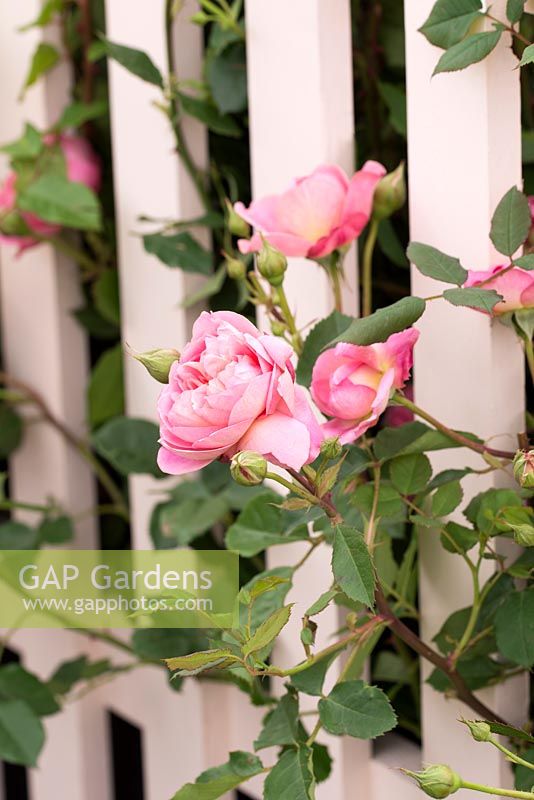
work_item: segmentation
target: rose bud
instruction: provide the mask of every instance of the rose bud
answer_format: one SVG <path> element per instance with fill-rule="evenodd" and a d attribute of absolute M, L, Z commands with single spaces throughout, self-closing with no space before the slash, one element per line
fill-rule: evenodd
<path fill-rule="evenodd" d="M 336 435 L 336 437 L 330 437 L 324 440 L 321 446 L 320 451 L 321 455 L 329 460 L 333 460 L 337 458 L 341 455 L 342 451 L 342 446 L 339 441 L 339 439 Z"/>
<path fill-rule="evenodd" d="M 280 251 L 273 247 L 265 240 L 263 240 L 263 246 L 257 257 L 257 268 L 260 273 L 271 285 L 275 287 L 279 286 L 283 283 L 284 275 L 288 265 L 287 259 Z"/>
<path fill-rule="evenodd" d="M 372 214 L 375 220 L 382 220 L 392 216 L 395 212 L 403 207 L 406 201 L 406 186 L 404 172 L 404 162 L 400 162 L 402 163 L 392 172 L 384 176 L 378 183 L 375 189 L 373 201 Z"/>
<path fill-rule="evenodd" d="M 524 547 L 534 547 L 534 527 L 528 524 L 524 524 L 515 526 L 513 530 L 514 532 L 514 540 L 519 546 Z"/>
<path fill-rule="evenodd" d="M 514 477 L 521 487 L 530 489 L 534 487 L 534 451 L 527 451 L 521 450 L 516 453 L 513 464 Z"/>
<path fill-rule="evenodd" d="M 417 773 L 407 770 L 402 771 L 414 779 L 425 794 L 433 798 L 445 798 L 454 793 L 461 787 L 461 781 L 460 776 L 449 767 L 445 765 L 430 765 L 421 772 Z"/>
<path fill-rule="evenodd" d="M 246 273 L 246 268 L 244 263 L 240 259 L 231 257 L 227 257 L 225 263 L 227 274 L 230 279 L 238 281 L 244 280 Z"/>
<path fill-rule="evenodd" d="M 180 353 L 173 349 L 156 349 L 154 350 L 132 355 L 133 357 L 145 366 L 150 375 L 156 380 L 161 383 L 168 384 L 169 372 L 172 364 L 180 358 Z"/>
<path fill-rule="evenodd" d="M 251 451 L 243 451 L 236 454 L 231 460 L 230 471 L 233 479 L 239 484 L 243 486 L 253 486 L 262 484 L 267 474 L 267 461 L 261 454 Z"/>
<path fill-rule="evenodd" d="M 487 722 L 481 721 L 473 721 L 463 720 L 469 729 L 473 739 L 478 742 L 488 742 L 491 737 L 491 727 Z"/>
<path fill-rule="evenodd" d="M 250 235 L 250 227 L 246 221 L 237 213 L 230 201 L 226 198 L 227 226 L 231 234 L 240 237 L 244 237 L 248 238 Z"/>

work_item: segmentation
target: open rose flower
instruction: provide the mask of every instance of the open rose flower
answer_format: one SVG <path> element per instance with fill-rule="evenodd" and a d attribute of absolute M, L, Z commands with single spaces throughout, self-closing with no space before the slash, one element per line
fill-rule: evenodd
<path fill-rule="evenodd" d="M 255 228 L 256 232 L 250 240 L 242 239 L 237 242 L 242 253 L 255 252 L 261 249 L 262 243 L 260 232 L 270 244 L 287 256 L 305 256 L 309 258 L 321 258 L 357 238 L 368 222 L 372 211 L 373 196 L 376 185 L 386 172 L 382 165 L 374 161 L 367 161 L 362 168 L 349 180 L 341 168 L 335 165 L 322 165 L 308 176 L 296 179 L 286 191 L 279 195 L 268 196 L 252 202 L 248 209 L 241 201 L 235 204 L 235 212 Z"/>
<path fill-rule="evenodd" d="M 88 142 L 80 137 L 65 134 L 60 136 L 48 135 L 44 137 L 44 144 L 49 147 L 59 144 L 65 159 L 67 177 L 70 181 L 82 183 L 94 191 L 98 191 L 101 183 L 101 173 L 99 161 Z M 0 218 L 15 208 L 17 203 L 17 176 L 15 172 L 10 172 L 5 179 L 0 189 Z M 22 219 L 30 231 L 43 238 L 55 236 L 62 230 L 60 225 L 48 222 L 29 212 L 21 212 Z M 0 236 L 0 241 L 17 245 L 19 253 L 39 243 L 39 239 L 35 239 L 30 235 L 10 235 L 4 234 Z"/>
<path fill-rule="evenodd" d="M 417 329 L 411 328 L 390 336 L 386 342 L 365 346 L 341 343 L 321 354 L 315 364 L 312 377 L 311 394 L 319 409 L 333 419 L 323 425 L 325 437 L 338 436 L 341 443 L 346 444 L 354 441 L 377 422 L 378 418 L 386 410 L 392 389 L 401 389 L 408 379 L 413 362 L 413 348 L 419 336 Z"/>
<path fill-rule="evenodd" d="M 203 312 L 194 324 L 191 342 L 187 344 L 179 360 L 172 364 L 169 375 L 169 383 L 163 389 L 158 402 L 161 447 L 158 457 L 159 466 L 165 473 L 182 474 L 197 471 L 220 457 L 230 458 L 239 451 L 248 450 L 258 452 L 279 465 L 298 469 L 316 457 L 323 437 L 321 428 L 314 416 L 304 390 L 295 384 L 292 348 L 279 337 L 261 334 L 255 326 L 241 315 L 227 311 Z"/>
<path fill-rule="evenodd" d="M 493 309 L 493 315 L 497 316 L 515 311 L 534 308 L 534 273 L 515 267 L 501 275 L 506 266 L 501 265 L 487 271 L 469 271 L 464 287 L 473 287 L 484 283 L 483 289 L 492 289 L 502 296 L 503 300 L 497 303 Z"/>

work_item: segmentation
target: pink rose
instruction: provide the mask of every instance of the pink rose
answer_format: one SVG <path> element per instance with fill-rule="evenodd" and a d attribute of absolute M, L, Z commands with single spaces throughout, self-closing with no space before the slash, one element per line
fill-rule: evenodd
<path fill-rule="evenodd" d="M 315 364 L 312 377 L 311 394 L 319 409 L 333 419 L 323 425 L 324 436 L 338 436 L 342 444 L 353 442 L 374 424 L 387 407 L 392 389 L 402 388 L 409 376 L 413 361 L 413 348 L 419 336 L 417 329 L 411 328 L 390 336 L 386 342 L 365 346 L 341 343 L 321 354 Z"/>
<path fill-rule="evenodd" d="M 341 168 L 335 165 L 322 165 L 308 176 L 296 179 L 284 193 L 265 197 L 255 201 L 247 208 L 240 201 L 234 205 L 236 213 L 257 229 L 251 240 L 241 239 L 238 243 L 242 253 L 254 252 L 261 249 L 262 243 L 259 231 L 275 247 L 287 256 L 305 256 L 309 258 L 321 258 L 358 237 L 368 222 L 371 214 L 374 190 L 376 185 L 386 172 L 382 165 L 374 161 L 367 161 L 362 168 L 349 180 Z"/>
<path fill-rule="evenodd" d="M 501 277 L 500 273 L 508 267 L 501 265 L 487 271 L 469 271 L 464 287 L 473 287 L 484 283 L 483 289 L 493 289 L 503 297 L 503 301 L 497 303 L 493 309 L 493 315 L 497 316 L 517 310 L 534 308 L 534 273 L 515 267 L 506 272 Z"/>
<path fill-rule="evenodd" d="M 46 146 L 52 146 L 58 143 L 65 157 L 66 171 L 69 181 L 83 183 L 95 192 L 99 190 L 101 183 L 101 173 L 99 160 L 86 140 L 75 136 L 66 134 L 59 136 L 48 134 L 43 139 Z M 16 185 L 17 177 L 16 172 L 9 172 L 0 189 L 0 216 L 16 208 L 17 196 Z M 21 212 L 21 216 L 28 228 L 40 237 L 46 238 L 57 235 L 61 230 L 61 225 L 46 222 L 31 212 Z M 19 253 L 38 244 L 39 240 L 28 235 L 24 236 L 14 235 L 0 235 L 0 241 L 18 245 Z"/>
<path fill-rule="evenodd" d="M 243 449 L 261 453 L 278 465 L 298 469 L 316 457 L 323 437 L 321 428 L 314 416 L 304 390 L 295 384 L 292 347 L 278 337 L 261 334 L 255 326 L 241 315 L 227 310 L 209 313 L 203 312 L 194 324 L 192 338 L 185 348 L 180 359 L 172 364 L 168 383 L 162 391 L 158 403 L 161 436 L 158 463 L 163 472 L 174 474 L 195 472 L 220 457 L 230 458 Z"/>

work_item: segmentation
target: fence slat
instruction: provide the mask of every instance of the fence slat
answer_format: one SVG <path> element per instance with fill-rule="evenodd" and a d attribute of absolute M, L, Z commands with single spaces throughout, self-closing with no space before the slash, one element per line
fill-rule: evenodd
<path fill-rule="evenodd" d="M 504 260 L 494 252 L 488 235 L 491 215 L 500 197 L 514 184 L 521 186 L 519 73 L 506 34 L 490 58 L 457 74 L 430 75 L 441 52 L 416 32 L 432 9 L 434 0 L 406 3 L 407 75 L 411 238 L 460 256 L 465 267 L 484 270 Z M 431 303 L 419 326 L 422 334 L 415 354 L 415 391 L 418 404 L 449 425 L 487 437 L 497 433 L 496 446 L 516 447 L 512 434 L 524 428 L 524 369 L 521 350 L 510 331 L 479 313 L 454 308 L 442 302 Z M 423 683 L 423 757 L 426 762 L 439 761 L 459 766 L 466 779 L 478 779 L 497 786 L 510 779 L 509 770 L 496 753 L 470 741 L 456 721 L 461 716 L 473 718 L 474 712 L 442 697 Z M 444 552 L 433 533 L 421 532 L 421 575 L 420 594 L 423 634 L 427 640 L 434 636 L 448 614 L 472 601 L 470 577 L 455 557 Z M 482 693 L 489 706 L 516 722 L 527 709 L 524 679 Z M 412 275 L 413 293 L 422 296 L 436 294 L 436 283 L 414 271 Z M 466 497 L 494 485 L 499 479 L 494 473 L 485 480 L 465 481 Z M 435 455 L 436 469 L 458 464 L 458 451 Z M 492 13 L 504 19 L 506 2 L 500 0 L 492 6 Z M 482 463 L 466 452 L 465 464 Z M 423 678 L 430 673 L 425 665 Z"/>
<path fill-rule="evenodd" d="M 72 316 L 72 311 L 82 304 L 77 268 L 46 246 L 40 246 L 17 260 L 11 247 L 3 246 L 0 255 L 0 297 L 2 328 L 2 356 L 6 371 L 36 389 L 56 416 L 77 433 L 85 432 L 85 387 L 87 382 L 88 350 L 85 337 Z M 22 104 L 17 100 L 34 48 L 44 38 L 57 44 L 60 32 L 51 29 L 44 32 L 39 29 L 23 34 L 17 29 L 38 15 L 41 5 L 37 0 L 22 4 L 8 4 L 3 10 L 0 31 L 0 101 L 3 109 L 10 109 L 0 117 L 0 141 L 5 142 L 18 138 L 27 119 L 43 130 L 56 119 L 68 98 L 69 72 L 66 66 L 57 67 L 48 77 L 29 90 Z M 62 438 L 45 423 L 27 425 L 23 446 L 9 459 L 10 496 L 18 501 L 45 502 L 51 495 L 71 513 L 85 511 L 95 504 L 94 482 L 87 466 Z M 95 793 L 103 798 L 106 782 L 104 745 L 97 736 L 93 736 L 84 705 L 79 705 L 46 722 L 47 741 L 37 769 L 30 772 L 31 800 L 52 800 L 57 797 L 58 774 L 71 796 L 86 800 Z M 22 631 L 15 636 L 13 645 L 30 669 L 48 678 L 57 663 L 80 652 L 82 639 L 66 631 Z M 89 517 L 77 527 L 76 546 L 94 547 L 96 539 L 95 522 Z M 30 524 L 37 522 L 34 514 L 27 517 Z M 86 769 L 90 763 L 92 786 Z"/>
<path fill-rule="evenodd" d="M 246 0 L 247 49 L 253 197 L 284 190 L 293 177 L 306 174 L 322 163 L 337 163 L 349 173 L 353 170 L 354 135 L 350 3 L 346 0 L 333 0 L 327 4 L 318 0 L 298 0 L 288 3 L 283 0 Z M 296 576 L 295 587 L 287 598 L 298 603 L 291 622 L 276 648 L 276 663 L 291 664 L 302 659 L 302 651 L 298 634 L 299 616 L 310 602 L 330 586 L 331 578 L 328 558 L 324 552 L 315 554 Z M 327 315 L 332 309 L 331 293 L 324 272 L 306 259 L 291 259 L 286 282 L 288 297 L 295 308 L 299 326 Z M 352 796 L 356 779 L 362 795 L 368 795 L 370 772 L 366 769 L 370 749 L 366 743 L 344 742 L 331 736 L 328 743 L 336 764 L 334 775 L 317 789 L 318 798 L 343 798 Z M 269 552 L 269 567 L 295 563 L 304 552 L 301 547 L 285 546 Z M 347 311 L 356 311 L 356 272 L 354 251 L 347 262 L 348 284 L 344 299 Z M 320 616 L 319 641 L 326 642 L 340 624 L 336 609 L 329 609 Z"/>
<path fill-rule="evenodd" d="M 152 102 L 161 99 L 156 88 L 139 80 L 114 63 L 109 64 L 114 175 L 120 276 L 122 329 L 123 341 L 139 352 L 163 346 L 181 349 L 189 337 L 192 322 L 199 308 L 186 312 L 178 306 L 180 301 L 200 284 L 197 278 L 167 267 L 144 251 L 141 239 L 134 233 L 141 230 L 138 216 L 184 219 L 198 216 L 202 211 L 195 189 L 177 156 L 169 120 Z M 194 779 L 199 772 L 220 760 L 220 750 L 224 750 L 224 718 L 212 718 L 212 729 L 204 742 L 200 725 L 209 696 L 196 682 L 187 681 L 179 697 L 170 697 L 162 676 L 132 676 L 124 694 L 113 686 L 105 696 L 125 717 L 132 716 L 144 731 L 147 800 L 157 800 L 173 794 L 182 783 Z M 159 0 L 137 5 L 133 14 L 130 0 L 106 0 L 107 33 L 111 40 L 147 52 L 162 71 L 166 71 L 166 50 L 164 20 L 165 1 Z M 200 79 L 202 68 L 202 31 L 188 21 L 196 9 L 195 2 L 187 2 L 179 15 L 174 33 L 177 70 L 181 80 Z M 152 548 L 149 532 L 149 517 L 163 484 L 139 475 L 130 481 L 133 546 L 144 549 Z M 155 419 L 159 387 L 133 359 L 125 358 L 126 409 L 129 416 Z M 205 128 L 193 120 L 187 120 L 185 134 L 194 158 L 200 167 L 207 166 L 207 137 Z M 161 690 L 152 687 L 157 679 Z M 220 725 L 220 736 L 213 735 Z M 130 702 L 136 694 L 134 707 Z"/>

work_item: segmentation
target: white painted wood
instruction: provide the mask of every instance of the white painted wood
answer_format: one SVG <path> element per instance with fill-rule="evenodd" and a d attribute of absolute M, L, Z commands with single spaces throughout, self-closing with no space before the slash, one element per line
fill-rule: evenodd
<path fill-rule="evenodd" d="M 116 204 L 123 342 L 139 352 L 162 346 L 181 348 L 189 338 L 191 325 L 199 310 L 183 311 L 179 302 L 199 285 L 199 280 L 167 267 L 144 251 L 141 239 L 135 233 L 143 230 L 138 216 L 184 219 L 196 216 L 203 211 L 196 192 L 175 151 L 175 144 L 168 118 L 153 104 L 162 98 L 156 87 L 142 82 L 114 63 L 110 63 L 110 87 L 115 196 Z M 101 695 L 122 715 L 134 718 L 143 729 L 147 800 L 161 800 L 209 766 L 220 762 L 226 752 L 225 719 L 209 712 L 215 707 L 211 691 L 204 694 L 200 683 L 187 681 L 181 694 L 173 697 L 162 676 L 151 671 L 136 674 Z M 166 71 L 164 0 L 136 5 L 133 14 L 130 0 L 106 0 L 107 33 L 110 40 L 146 51 L 162 72 Z M 175 50 L 178 74 L 181 80 L 200 79 L 202 66 L 202 30 L 188 22 L 195 9 L 194 2 L 186 2 L 175 25 Z M 155 419 L 159 386 L 136 361 L 125 357 L 126 408 L 129 416 Z M 130 481 L 133 546 L 144 549 L 152 548 L 148 527 L 151 510 L 157 499 L 162 483 L 140 476 Z M 193 120 L 186 120 L 185 133 L 194 159 L 201 168 L 207 165 L 207 137 L 205 128 Z M 209 716 L 212 724 L 204 743 L 202 723 Z"/>
<path fill-rule="evenodd" d="M 0 252 L 0 299 L 2 326 L 3 362 L 6 370 L 38 391 L 54 413 L 74 431 L 82 434 L 85 430 L 85 389 L 87 381 L 88 355 L 85 337 L 72 317 L 72 311 L 81 305 L 77 268 L 46 246 L 41 246 L 16 259 L 13 248 L 2 245 Z M 0 104 L 3 112 L 0 118 L 0 141 L 5 142 L 18 138 L 27 119 L 43 130 L 54 122 L 68 98 L 69 76 L 66 66 L 57 68 L 46 78 L 28 91 L 23 103 L 16 102 L 34 49 L 43 36 L 56 43 L 60 32 L 53 30 L 19 33 L 18 28 L 38 15 L 41 6 L 38 0 L 3 5 L 0 29 Z M 72 514 L 86 511 L 95 504 L 95 488 L 91 473 L 83 461 L 47 423 L 35 422 L 26 428 L 24 444 L 9 461 L 10 495 L 19 501 L 45 502 L 51 495 Z M 82 704 L 46 721 L 48 739 L 37 769 L 30 772 L 31 800 L 54 800 L 57 796 L 59 775 L 70 796 L 86 800 L 93 796 L 91 785 L 104 800 L 105 752 L 100 739 L 94 735 Z M 56 663 L 83 650 L 82 639 L 63 631 L 25 631 L 16 635 L 14 643 L 29 668 L 48 676 Z M 77 528 L 76 546 L 93 547 L 96 540 L 94 520 L 87 517 Z M 19 515 L 35 524 L 35 516 Z M 2 157 L 2 178 L 6 170 L 6 160 Z M 86 770 L 91 765 L 91 783 Z"/>
<path fill-rule="evenodd" d="M 433 6 L 433 0 L 408 0 L 405 6 L 406 29 L 411 238 L 459 256 L 465 268 L 486 269 L 503 261 L 493 250 L 488 236 L 491 216 L 499 199 L 513 184 L 521 186 L 519 73 L 506 35 L 490 58 L 459 73 L 430 76 L 441 52 L 417 32 Z M 447 424 L 488 437 L 499 433 L 494 445 L 515 449 L 514 433 L 524 428 L 524 369 L 521 350 L 510 331 L 475 311 L 455 309 L 442 301 L 432 302 L 420 324 L 421 338 L 415 353 L 415 389 L 417 402 Z M 472 718 L 473 713 L 423 685 L 423 757 L 426 762 L 442 761 L 458 767 L 466 779 L 483 779 L 487 784 L 500 785 L 510 780 L 508 768 L 496 753 L 472 742 L 455 720 L 462 715 Z M 421 572 L 420 599 L 423 635 L 430 640 L 450 612 L 471 602 L 470 576 L 455 557 L 444 552 L 433 532 L 421 532 Z M 486 703 L 516 722 L 527 709 L 524 680 L 483 693 Z M 453 451 L 437 455 L 433 460 L 436 467 L 484 462 L 470 454 Z M 412 277 L 413 293 L 422 296 L 435 295 L 441 287 L 413 270 Z M 503 479 L 494 474 L 487 478 L 464 482 L 467 497 Z M 504 17 L 506 2 L 500 0 L 492 6 L 493 14 Z M 425 664 L 423 677 L 430 672 Z"/>
<path fill-rule="evenodd" d="M 180 301 L 198 285 L 198 279 L 185 276 L 179 269 L 170 269 L 144 251 L 139 232 L 148 232 L 137 219 L 142 216 L 182 219 L 197 216 L 202 210 L 194 188 L 175 152 L 175 144 L 168 118 L 154 104 L 161 101 L 161 91 L 133 76 L 120 66 L 110 61 L 109 70 L 114 171 L 119 261 L 123 342 L 139 352 L 159 347 L 181 348 L 189 337 L 191 325 L 198 312 L 198 308 L 186 313 L 179 306 Z M 130 0 L 108 0 L 106 7 L 108 35 L 112 41 L 145 50 L 162 71 L 166 70 L 164 15 L 165 3 L 161 0 L 145 4 L 137 4 L 133 14 Z M 197 79 L 201 76 L 202 31 L 188 21 L 196 6 L 188 1 L 180 13 L 175 35 L 177 68 L 181 80 Z M 125 357 L 126 408 L 129 416 L 155 419 L 159 386 L 135 360 Z M 137 547 L 149 548 L 148 521 L 154 501 L 155 482 L 142 477 L 131 480 L 131 497 L 134 541 Z M 186 137 L 197 164 L 205 167 L 207 160 L 207 131 L 196 121 L 189 119 L 186 126 Z"/>
<path fill-rule="evenodd" d="M 294 177 L 307 174 L 322 163 L 339 163 L 350 175 L 354 167 L 354 128 L 352 90 L 350 4 L 345 0 L 335 0 L 326 4 L 320 0 L 271 1 L 246 0 L 248 76 L 253 197 L 283 191 Z M 308 605 L 330 586 L 331 578 L 328 553 L 319 549 L 298 574 L 288 600 L 296 602 L 291 621 L 275 649 L 275 662 L 288 667 L 305 657 L 299 638 L 300 618 Z M 327 315 L 332 309 L 331 292 L 324 272 L 306 259 L 291 259 L 285 286 L 299 326 Z M 370 775 L 367 767 L 370 749 L 367 743 L 347 742 L 329 736 L 329 744 L 336 766 L 333 776 L 317 789 L 317 798 L 350 798 L 356 784 L 363 797 L 368 795 Z M 269 567 L 296 563 L 304 551 L 300 546 L 284 547 L 269 551 Z M 319 622 L 319 646 L 324 645 L 339 626 L 338 610 L 331 608 L 322 613 Z M 346 264 L 350 287 L 345 291 L 345 307 L 354 313 L 357 307 L 354 247 Z M 303 706 L 311 698 L 303 698 Z M 320 742 L 328 738 L 321 734 Z"/>

